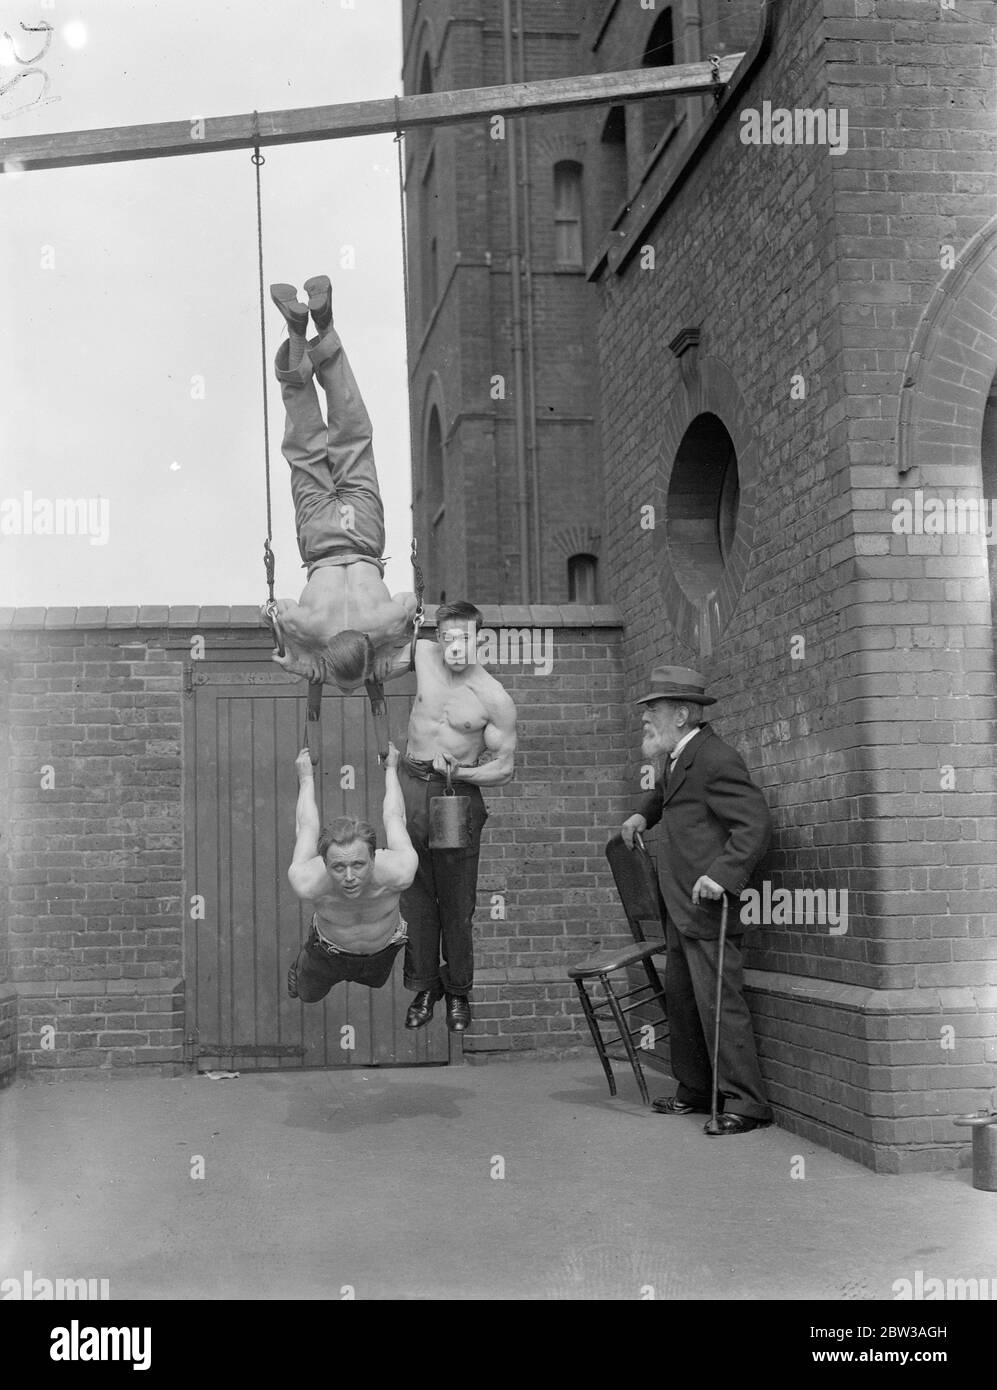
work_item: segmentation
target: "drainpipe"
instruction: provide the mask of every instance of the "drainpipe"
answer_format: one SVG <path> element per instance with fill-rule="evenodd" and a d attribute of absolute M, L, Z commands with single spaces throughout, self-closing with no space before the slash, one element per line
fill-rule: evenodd
<path fill-rule="evenodd" d="M 516 151 L 516 122 L 507 118 L 506 129 L 510 238 L 509 261 L 512 316 L 516 464 L 520 603 L 530 603 L 529 551 L 530 547 L 526 463 L 525 395 L 520 236 L 519 227 L 519 198 Z M 503 0 L 503 32 L 506 84 L 514 83 L 513 62 L 511 0 Z"/>
<path fill-rule="evenodd" d="M 532 256 L 532 195 L 528 119 L 523 115 L 521 156 L 522 168 L 525 279 L 525 312 L 527 336 L 527 354 L 528 454 L 531 489 L 534 591 L 531 597 L 535 603 L 544 603 L 541 541 L 541 512 L 539 470 L 540 466 L 537 431 L 536 355 L 535 346 L 535 307 Z M 523 17 L 523 0 L 517 0 L 516 24 L 518 35 L 518 82 L 526 82 L 525 39 Z"/>
<path fill-rule="evenodd" d="M 702 23 L 700 11 L 700 0 L 683 0 L 681 19 L 683 32 L 675 34 L 676 44 L 672 60 L 684 64 L 701 61 L 702 49 Z M 705 117 L 709 97 L 698 94 L 686 97 L 686 134 L 696 129 Z"/>

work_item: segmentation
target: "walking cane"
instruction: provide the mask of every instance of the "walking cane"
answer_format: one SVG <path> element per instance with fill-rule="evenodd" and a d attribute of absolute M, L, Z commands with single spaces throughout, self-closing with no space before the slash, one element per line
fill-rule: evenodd
<path fill-rule="evenodd" d="M 726 892 L 724 892 L 722 902 L 721 921 L 718 952 L 713 1049 L 713 1065 L 711 1107 L 711 1117 L 704 1130 L 707 1134 L 716 1135 L 722 1132 L 718 1122 L 718 1102 L 719 1056 L 724 958 L 727 926 L 728 904 Z"/>

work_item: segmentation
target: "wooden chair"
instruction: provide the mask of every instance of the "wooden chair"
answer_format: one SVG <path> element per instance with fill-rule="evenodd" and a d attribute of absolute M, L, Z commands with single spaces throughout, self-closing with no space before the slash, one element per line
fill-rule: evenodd
<path fill-rule="evenodd" d="M 650 1102 L 638 1051 L 632 1039 L 641 1032 L 641 1026 L 630 1027 L 627 1016 L 640 1007 L 654 1004 L 660 1011 L 662 1023 L 667 1024 L 664 987 L 653 958 L 665 952 L 663 909 L 655 865 L 638 834 L 633 849 L 627 849 L 620 834 L 609 840 L 605 851 L 635 944 L 598 957 L 589 958 L 568 970 L 568 976 L 574 983 L 613 1097 L 617 1093 L 609 1055 L 599 1021 L 612 1023 L 635 1075 L 644 1106 Z M 610 977 L 630 966 L 639 966 L 647 976 L 645 983 L 617 994 Z M 589 995 L 586 985 L 596 980 L 601 984 L 605 997 L 602 1001 Z M 643 928 L 646 923 L 661 935 L 648 938 Z M 616 1046 L 618 1040 L 610 1038 L 611 1045 Z"/>

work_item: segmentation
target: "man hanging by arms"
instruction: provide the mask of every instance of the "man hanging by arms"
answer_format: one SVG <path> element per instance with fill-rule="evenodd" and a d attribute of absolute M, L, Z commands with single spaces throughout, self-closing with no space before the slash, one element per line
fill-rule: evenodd
<path fill-rule="evenodd" d="M 366 822 L 342 816 L 321 830 L 315 795 L 312 766 L 307 749 L 299 754 L 295 764 L 299 780 L 296 820 L 297 839 L 287 878 L 299 899 L 314 908 L 308 937 L 288 975 L 288 994 L 309 1004 L 322 999 L 338 981 L 348 980 L 378 989 L 388 981 L 397 953 L 406 942 L 406 925 L 399 913 L 399 895 L 412 884 L 419 862 L 407 832 L 404 805 L 397 774 L 399 751 L 390 744 L 385 767 L 385 793 L 382 812 L 387 848 L 375 849 L 375 830 Z"/>
<path fill-rule="evenodd" d="M 269 292 L 287 322 L 289 337 L 279 348 L 275 364 L 287 415 L 282 451 L 290 467 L 298 546 L 309 577 L 299 600 L 279 599 L 270 615 L 286 653 L 273 655 L 275 662 L 310 681 L 331 680 L 346 692 L 369 680 L 383 680 L 407 667 L 407 651 L 418 600 L 413 593 L 391 594 L 383 581 L 384 515 L 372 450 L 372 426 L 340 339 L 333 326 L 330 280 L 323 276 L 306 281 L 307 307 L 298 301 L 292 284 L 272 284 Z M 316 376 L 325 391 L 328 423 L 323 419 L 315 383 Z M 319 336 L 305 340 L 310 313 Z"/>

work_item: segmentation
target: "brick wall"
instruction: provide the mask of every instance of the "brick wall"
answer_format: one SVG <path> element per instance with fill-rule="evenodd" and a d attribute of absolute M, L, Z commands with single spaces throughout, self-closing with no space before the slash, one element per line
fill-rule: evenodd
<path fill-rule="evenodd" d="M 0 968 L 8 961 L 9 985 L 0 973 L 0 1077 L 13 1072 L 14 1018 L 18 1018 L 20 1072 L 62 1077 L 83 1071 L 175 1073 L 182 1069 L 185 1022 L 182 885 L 184 879 L 183 722 L 183 656 L 193 633 L 257 650 L 263 664 L 271 651 L 254 609 L 133 609 L 0 610 L 0 651 L 10 670 L 9 741 L 12 791 L 5 863 L 11 898 L 0 935 Z M 487 795 L 490 814 L 482 851 L 476 931 L 477 979 L 475 1017 L 464 1051 L 488 1056 L 579 1046 L 588 1036 L 565 979 L 567 964 L 626 937 L 626 925 L 604 860 L 604 844 L 628 805 L 618 618 L 612 609 L 485 609 L 486 624 L 552 628 L 556 660 L 549 676 L 523 665 L 496 671 L 518 704 L 521 740 L 516 781 Z"/>
<path fill-rule="evenodd" d="M 12 795 L 8 730 L 10 681 L 12 673 L 12 663 L 9 652 L 0 651 L 0 920 L 6 923 L 10 900 L 9 859 Z M 15 1075 L 17 1052 L 17 995 L 10 978 L 10 957 L 5 929 L 0 928 L 0 1089 L 11 1083 Z"/>
<path fill-rule="evenodd" d="M 6 938 L 11 978 L 20 996 L 20 1058 L 22 1067 L 62 1070 L 92 1067 L 142 1066 L 171 1071 L 180 1059 L 183 1033 L 181 893 L 183 812 L 181 797 L 181 663 L 166 659 L 153 610 L 132 610 L 6 610 L 4 641 L 12 666 L 8 721 L 11 800 L 7 861 L 10 883 Z"/>
<path fill-rule="evenodd" d="M 997 356 L 993 270 L 943 272 L 940 243 L 971 259 L 994 208 L 994 7 L 967 4 L 954 11 L 898 0 L 791 1 L 775 6 L 772 45 L 674 191 L 652 184 L 622 232 L 655 249 L 655 270 L 610 248 L 604 272 L 601 341 L 604 446 L 617 471 L 607 508 L 609 595 L 624 612 L 627 690 L 654 654 L 705 668 L 725 735 L 741 748 L 773 807 L 777 835 L 762 872 L 778 887 L 848 889 L 850 926 L 843 936 L 804 927 L 762 929 L 753 939 L 749 984 L 766 1075 L 785 1124 L 884 1169 L 957 1163 L 967 1150 L 950 1118 L 984 1103 L 997 1079 L 997 935 L 994 930 L 994 658 L 984 548 L 978 537 L 894 537 L 890 501 L 916 486 L 980 488 L 980 423 Z M 718 614 L 693 623 L 663 537 L 640 529 L 640 507 L 651 502 L 666 521 L 669 476 L 684 429 L 701 410 L 717 412 L 738 444 L 744 535 L 718 594 Z M 849 150 L 833 157 L 824 146 L 743 145 L 739 111 L 772 106 L 849 109 Z M 912 475 L 898 475 L 898 409 L 903 390 L 928 381 Z M 914 349 L 925 309 L 959 295 L 957 307 L 927 369 Z M 620 6 L 602 47 L 627 49 L 627 27 L 646 22 Z M 666 346 L 683 327 L 699 327 L 698 356 L 676 357 Z M 952 766 L 956 782 L 943 790 L 942 768 Z M 805 383 L 805 396 L 791 398 L 794 375 Z"/>
<path fill-rule="evenodd" d="M 516 780 L 500 790 L 485 793 L 490 815 L 483 842 L 476 923 L 476 986 L 475 1027 L 465 1040 L 465 1052 L 494 1054 L 522 1049 L 576 1045 L 589 1037 L 575 1003 L 574 987 L 565 982 L 565 965 L 629 938 L 604 855 L 605 843 L 633 802 L 633 784 L 625 781 L 627 720 L 621 717 L 622 680 L 618 629 L 560 627 L 559 608 L 485 609 L 485 622 L 554 627 L 557 656 L 553 673 L 542 678 L 517 668 L 496 671 L 515 701 L 520 715 Z M 491 920 L 489 904 L 493 893 L 506 897 L 506 920 Z"/>

